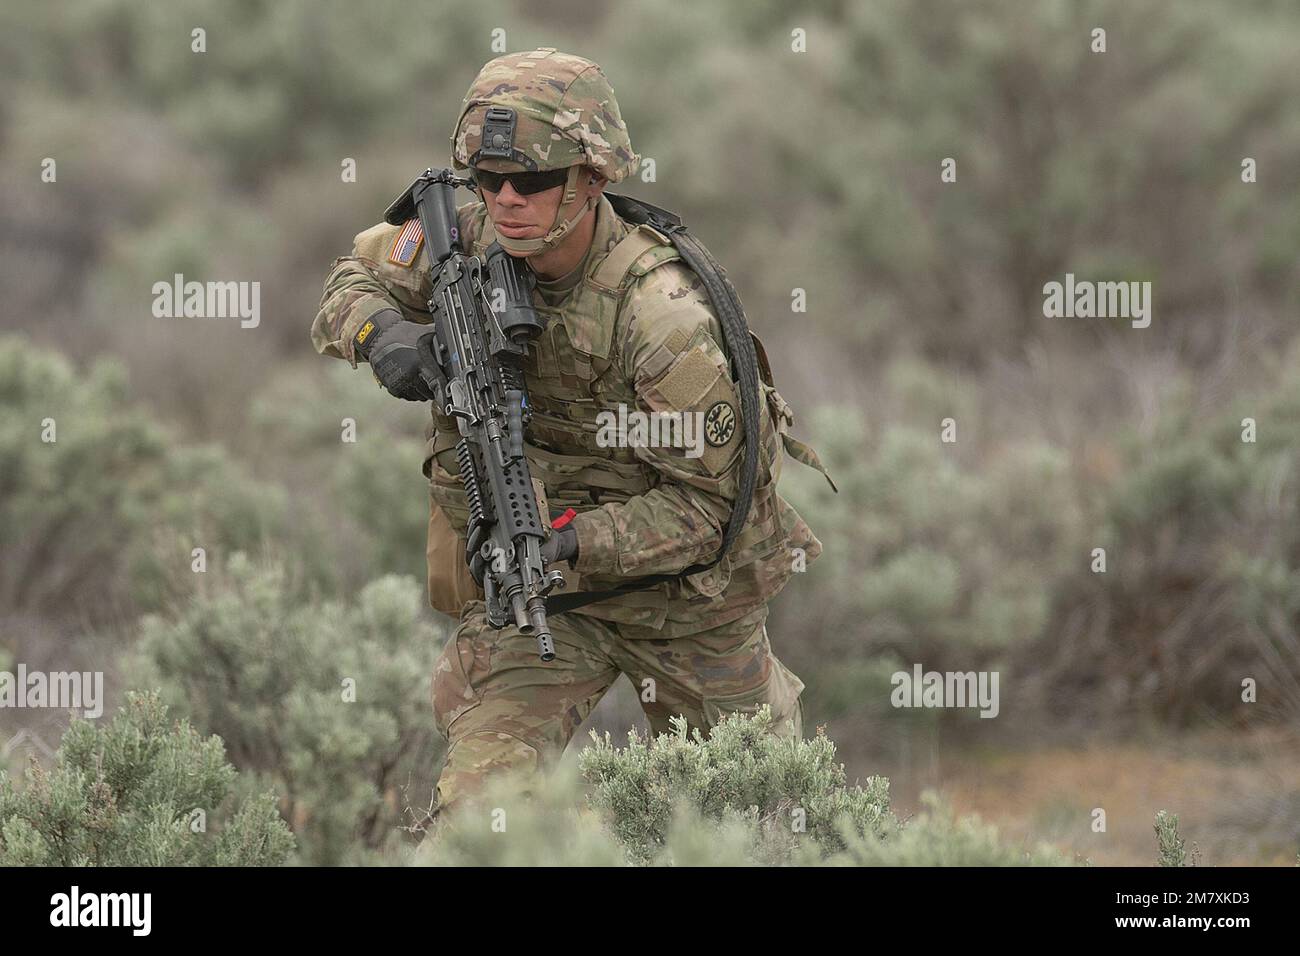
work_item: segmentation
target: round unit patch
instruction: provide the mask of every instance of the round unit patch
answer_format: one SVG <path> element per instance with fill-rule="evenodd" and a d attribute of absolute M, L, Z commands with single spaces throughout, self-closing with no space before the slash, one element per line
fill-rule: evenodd
<path fill-rule="evenodd" d="M 704 432 L 707 443 L 712 446 L 717 447 L 724 445 L 730 440 L 735 431 L 736 423 L 736 416 L 732 405 L 726 401 L 719 401 L 712 406 L 706 414 L 704 422 Z"/>

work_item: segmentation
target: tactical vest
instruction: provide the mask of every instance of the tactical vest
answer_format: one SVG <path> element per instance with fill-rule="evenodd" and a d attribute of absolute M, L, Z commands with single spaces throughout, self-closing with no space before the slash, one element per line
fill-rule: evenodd
<path fill-rule="evenodd" d="M 643 494 L 664 481 L 662 473 L 639 457 L 634 447 L 608 447 L 597 443 L 599 413 L 637 407 L 637 394 L 618 366 L 618 343 L 627 325 L 621 309 L 629 289 L 650 270 L 681 259 L 668 239 L 649 225 L 633 226 L 617 217 L 604 199 L 602 211 L 613 220 L 615 245 L 606 253 L 590 255 L 584 276 L 556 308 L 535 292 L 534 305 L 547 322 L 524 365 L 531 419 L 526 431 L 525 451 L 532 476 L 543 486 L 551 514 L 571 507 L 578 513 Z M 794 509 L 774 492 L 784 452 L 827 474 L 814 451 L 788 434 L 794 415 L 773 384 L 770 365 L 760 340 L 753 336 L 759 367 L 763 423 L 757 484 L 747 523 L 720 564 L 704 572 L 574 610 L 646 631 L 639 636 L 668 637 L 730 622 L 770 599 L 789 578 L 793 549 L 802 547 L 806 562 L 820 554 L 820 543 Z M 434 502 L 446 509 L 458 531 L 463 532 L 466 517 L 457 482 L 435 480 L 430 488 Z M 481 205 L 466 221 L 463 237 L 474 255 L 483 255 L 496 237 Z M 426 448 L 426 475 L 432 458 L 450 462 L 458 435 L 437 433 Z M 598 591 L 621 583 L 619 576 L 584 576 L 569 586 Z"/>

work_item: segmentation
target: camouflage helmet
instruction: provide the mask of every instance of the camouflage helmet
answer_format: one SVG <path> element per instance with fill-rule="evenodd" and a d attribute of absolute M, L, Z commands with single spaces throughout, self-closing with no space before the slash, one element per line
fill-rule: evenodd
<path fill-rule="evenodd" d="M 611 182 L 618 183 L 636 170 L 640 159 L 634 152 L 611 85 L 598 65 L 584 58 L 544 48 L 528 52 L 508 54 L 491 60 L 482 69 L 466 93 L 451 139 L 454 166 L 461 170 L 480 161 L 485 121 L 491 127 L 490 109 L 514 111 L 513 142 L 490 130 L 491 144 L 509 149 L 510 159 L 531 171 L 550 171 L 585 163 Z"/>

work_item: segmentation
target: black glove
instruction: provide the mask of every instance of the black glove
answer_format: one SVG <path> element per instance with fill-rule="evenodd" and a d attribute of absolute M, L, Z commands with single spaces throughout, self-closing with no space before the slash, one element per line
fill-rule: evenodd
<path fill-rule="evenodd" d="M 542 545 L 540 550 L 544 563 L 548 566 L 559 561 L 569 561 L 572 569 L 572 563 L 578 556 L 578 541 L 576 532 L 570 525 L 558 530 L 553 530 Z"/>
<path fill-rule="evenodd" d="M 576 533 L 570 526 L 557 530 L 553 530 L 541 546 L 540 551 L 544 564 L 548 567 L 559 561 L 568 560 L 571 567 L 578 554 L 578 541 Z M 467 562 L 471 575 L 479 586 L 483 587 L 483 579 L 488 566 L 487 562 L 479 552 L 475 552 Z"/>
<path fill-rule="evenodd" d="M 411 401 L 429 401 L 434 397 L 420 376 L 417 342 L 423 335 L 433 334 L 429 325 L 403 320 L 397 310 L 385 309 L 376 313 L 359 329 L 354 338 L 355 351 L 368 361 L 376 377 L 386 390 L 396 397 Z"/>

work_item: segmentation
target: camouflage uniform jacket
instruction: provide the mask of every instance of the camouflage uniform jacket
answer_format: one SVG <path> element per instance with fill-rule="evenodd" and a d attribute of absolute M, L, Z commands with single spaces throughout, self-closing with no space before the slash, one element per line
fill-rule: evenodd
<path fill-rule="evenodd" d="M 593 244 L 568 290 L 541 282 L 533 301 L 547 323 L 523 367 L 532 417 L 526 429 L 526 454 L 531 473 L 545 488 L 551 515 L 572 507 L 579 548 L 574 572 L 566 572 L 570 588 L 600 590 L 643 575 L 675 572 L 716 556 L 743 464 L 743 436 L 736 390 L 723 349 L 721 329 L 700 281 L 658 232 L 623 221 L 603 196 L 597 206 Z M 673 638 L 736 620 L 769 601 L 782 589 L 797 566 L 802 569 L 820 554 L 821 544 L 799 514 L 776 491 L 783 450 L 824 472 L 813 451 L 787 434 L 794 415 L 774 387 L 762 345 L 755 339 L 760 360 L 762 435 L 757 485 L 747 523 L 722 562 L 710 570 L 573 611 L 617 623 L 626 637 Z M 356 236 L 354 254 L 335 261 L 312 333 L 317 351 L 352 361 L 351 335 L 375 311 L 396 306 L 410 321 L 429 322 L 430 270 L 422 250 L 409 268 L 388 258 L 402 227 L 380 224 Z M 424 465 L 434 503 L 442 507 L 463 539 L 468 514 L 453 451 L 460 436 L 453 422 L 434 408 Z M 704 428 L 696 450 L 609 442 L 608 424 L 622 412 L 693 413 Z M 480 256 L 494 238 L 482 203 L 470 202 L 458 210 L 463 243 Z"/>

